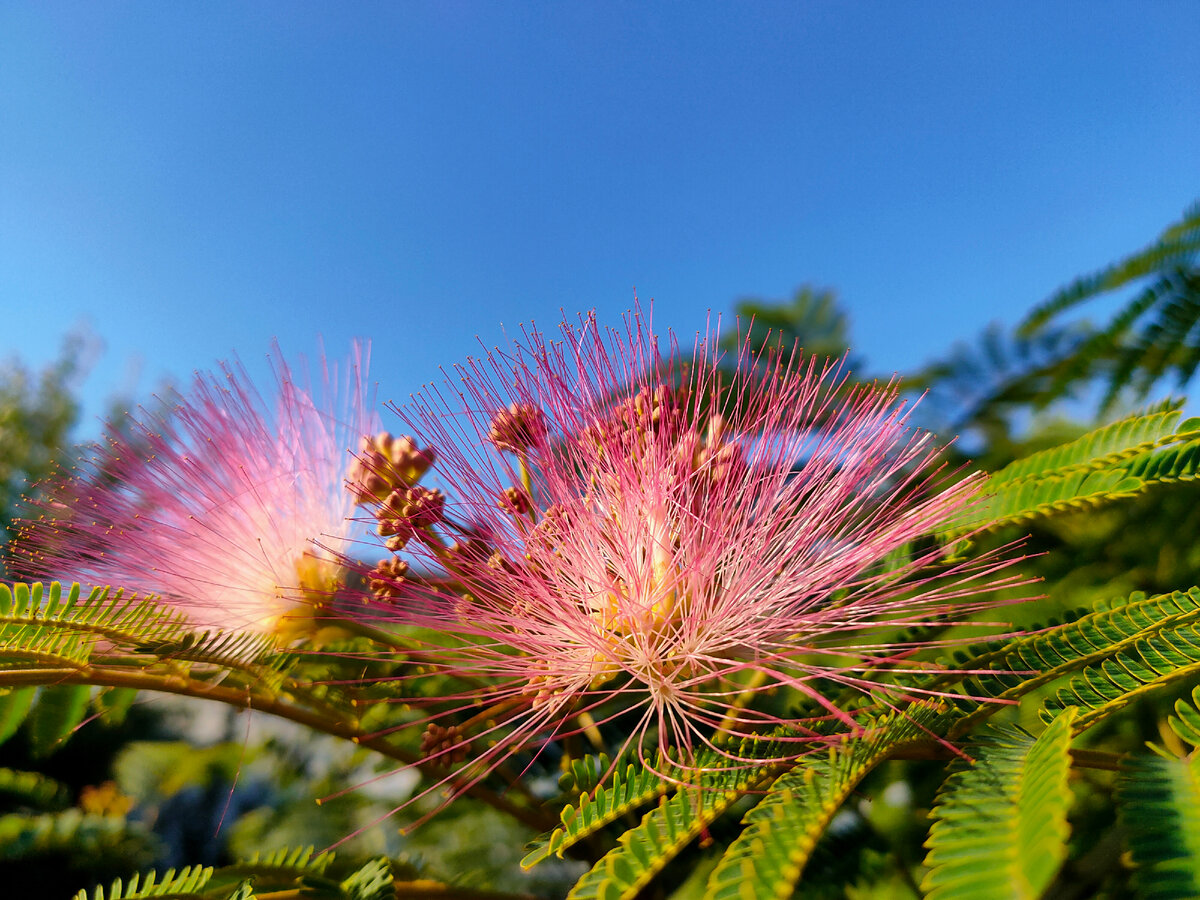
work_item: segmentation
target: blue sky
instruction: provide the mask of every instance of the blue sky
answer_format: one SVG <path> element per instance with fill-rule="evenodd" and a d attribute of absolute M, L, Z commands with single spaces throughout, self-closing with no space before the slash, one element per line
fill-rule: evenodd
<path fill-rule="evenodd" d="M 289 3 L 4 3 L 0 13 L 0 351 L 39 365 L 54 356 L 65 332 L 83 321 L 106 345 L 85 386 L 89 417 L 118 389 L 145 396 L 164 378 L 183 379 L 236 351 L 258 375 L 273 336 L 289 354 L 314 351 L 319 335 L 336 357 L 355 335 L 371 337 L 380 398 L 400 400 L 464 356 L 503 339 L 501 327 L 595 307 L 613 323 L 635 298 L 654 299 L 655 322 L 689 334 L 745 296 L 786 298 L 803 282 L 836 288 L 852 316 L 855 346 L 876 371 L 911 369 L 995 319 L 1011 322 L 1062 282 L 1145 244 L 1200 194 L 1200 56 L 1194 3 L 467 3 Z"/>

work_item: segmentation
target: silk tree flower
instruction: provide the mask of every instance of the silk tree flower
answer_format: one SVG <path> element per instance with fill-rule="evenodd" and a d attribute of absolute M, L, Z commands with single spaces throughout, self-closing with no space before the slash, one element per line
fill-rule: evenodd
<path fill-rule="evenodd" d="M 465 363 L 441 391 L 431 388 L 397 411 L 407 428 L 437 449 L 439 476 L 450 496 L 391 495 L 374 510 L 396 556 L 380 562 L 371 579 L 388 618 L 416 626 L 428 644 L 414 655 L 428 669 L 459 678 L 463 693 L 432 702 L 423 746 L 430 757 L 448 764 L 469 760 L 447 783 L 482 778 L 514 752 L 610 723 L 629 736 L 624 746 L 652 766 L 661 749 L 684 761 L 704 746 L 734 758 L 738 737 L 785 729 L 783 759 L 807 752 L 833 719 L 855 727 L 831 694 L 871 694 L 885 703 L 911 699 L 872 673 L 914 670 L 916 645 L 887 638 L 902 628 L 958 622 L 989 604 L 982 595 L 1014 582 L 1000 557 L 953 563 L 935 543 L 898 562 L 895 552 L 932 531 L 971 504 L 982 479 L 939 470 L 934 439 L 908 426 L 896 384 L 852 385 L 840 365 L 789 352 L 720 351 L 713 331 L 686 349 L 672 336 L 659 340 L 640 310 L 627 317 L 624 330 L 604 332 L 592 315 L 562 326 L 557 340 L 530 328 L 514 346 Z M 442 573 L 434 582 L 412 577 L 414 571 Z"/>
<path fill-rule="evenodd" d="M 315 612 L 340 592 L 344 571 L 340 561 L 351 532 L 355 498 L 345 490 L 346 472 L 361 437 L 375 425 L 364 395 L 366 357 L 358 346 L 341 372 L 324 365 L 320 390 L 315 391 L 283 361 L 276 346 L 271 360 L 277 382 L 275 395 L 268 400 L 255 390 L 241 365 L 222 364 L 219 373 L 197 374 L 188 392 L 169 396 L 160 411 L 129 417 L 125 427 L 113 430 L 68 479 L 49 487 L 31 509 L 16 544 L 15 569 L 26 577 L 64 577 L 157 595 L 186 614 L 196 626 L 272 633 L 284 640 L 311 623 Z"/>

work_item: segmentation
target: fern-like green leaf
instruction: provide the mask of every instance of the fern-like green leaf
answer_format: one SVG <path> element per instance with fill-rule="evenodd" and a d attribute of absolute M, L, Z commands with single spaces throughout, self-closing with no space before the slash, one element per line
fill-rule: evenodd
<path fill-rule="evenodd" d="M 174 900 L 207 900 L 201 893 L 213 874 L 212 867 L 186 867 L 177 873 L 171 868 L 159 878 L 154 871 L 141 875 L 135 875 L 126 883 L 119 879 L 113 882 L 107 893 L 101 886 L 91 895 L 90 900 L 140 900 L 144 898 L 170 898 Z M 89 900 L 87 891 L 79 891 L 74 900 Z"/>
<path fill-rule="evenodd" d="M 588 792 L 599 785 L 612 768 L 611 760 L 607 754 L 602 753 L 596 756 L 588 755 L 568 761 L 566 771 L 559 777 L 559 788 L 565 794 L 573 794 L 581 792 Z"/>
<path fill-rule="evenodd" d="M 850 792 L 873 768 L 898 746 L 925 738 L 943 709 L 921 705 L 866 723 L 864 734 L 848 736 L 827 754 L 815 754 L 775 781 L 767 795 L 745 817 L 746 828 L 729 848 L 709 877 L 705 900 L 752 900 L 790 897 L 819 838 Z"/>
<path fill-rule="evenodd" d="M 1155 243 L 1112 265 L 1076 280 L 1035 309 L 1020 329 L 1029 336 L 1062 311 L 1102 294 L 1142 282 L 1140 290 L 1129 300 L 1104 329 L 1094 334 L 1060 363 L 1045 396 L 1058 397 L 1078 383 L 1102 374 L 1108 386 L 1101 406 L 1107 409 L 1121 393 L 1131 390 L 1144 396 L 1158 379 L 1173 371 L 1180 384 L 1190 380 L 1200 360 L 1200 350 L 1194 338 L 1200 319 L 1200 270 L 1196 269 L 1200 251 L 1200 203 L 1188 208 L 1182 220 L 1167 228 Z"/>
<path fill-rule="evenodd" d="M 1014 701 L 1035 688 L 1060 680 L 1069 679 L 1043 706 L 1048 717 L 1067 707 L 1080 708 L 1073 727 L 1077 734 L 1143 695 L 1200 676 L 1200 587 L 1187 591 L 1148 597 L 1138 593 L 1069 622 L 1015 639 L 977 655 L 956 657 L 953 666 L 962 670 L 991 670 L 967 680 L 969 694 Z M 973 704 L 973 710 L 955 726 L 957 733 L 964 733 L 972 723 L 994 711 L 993 704 Z M 947 675 L 934 678 L 930 684 L 945 683 Z"/>
<path fill-rule="evenodd" d="M 1014 462 L 989 478 L 989 489 L 1030 479 L 1056 475 L 1062 477 L 1075 471 L 1107 468 L 1159 446 L 1200 436 L 1200 418 L 1191 418 L 1181 423 L 1182 414 L 1177 408 L 1133 415 L 1088 433 L 1071 442 L 1032 454 Z"/>
<path fill-rule="evenodd" d="M 0 585 L 0 626 L 17 626 L 40 625 L 47 629 L 77 631 L 118 645 L 135 647 L 146 643 L 176 639 L 189 630 L 189 625 L 179 611 L 167 605 L 104 587 L 93 588 L 85 597 L 79 584 L 71 584 L 64 594 L 61 583 L 53 582 L 46 588 L 41 582 Z"/>
<path fill-rule="evenodd" d="M 72 669 L 84 672 L 89 665 L 111 663 L 115 657 L 144 668 L 158 659 L 186 668 L 190 665 L 226 671 L 246 683 L 273 693 L 279 691 L 296 657 L 279 652 L 271 636 L 241 631 L 194 631 L 184 616 L 171 606 L 98 587 L 85 596 L 77 583 L 65 591 L 57 581 L 47 587 L 38 582 L 0 585 L 0 659 L 8 669 Z M 99 703 L 100 714 L 114 721 L 122 717 L 133 697 L 126 689 Z"/>
<path fill-rule="evenodd" d="M 1194 417 L 1180 423 L 1180 411 L 1169 409 L 1135 415 L 1093 431 L 1069 443 L 1042 451 L 1012 463 L 989 479 L 978 502 L 940 531 L 944 539 L 982 527 L 993 528 L 1067 511 L 1076 510 L 1135 495 L 1163 482 L 1194 479 L 1200 475 L 1200 419 Z"/>
<path fill-rule="evenodd" d="M 1015 900 L 1036 900 L 1054 877 L 1066 854 L 1067 814 L 1071 796 L 1067 783 L 1072 710 L 1064 711 L 1037 739 L 1017 727 L 989 728 L 967 748 L 974 762 L 958 765 L 939 791 L 928 841 L 927 874 L 922 886 L 928 900 L 950 900 L 967 897 L 1008 898 Z"/>
<path fill-rule="evenodd" d="M 296 848 L 282 848 L 266 853 L 256 853 L 249 858 L 233 865 L 221 868 L 221 872 L 226 874 L 232 871 L 244 872 L 248 875 L 260 875 L 264 873 L 286 872 L 306 875 L 315 874 L 323 874 L 333 859 L 332 853 L 326 851 L 315 855 L 315 847 L 309 846 Z"/>
<path fill-rule="evenodd" d="M 1148 486 L 1153 484 L 1195 480 L 1200 474 L 1200 440 L 1190 440 L 1185 443 L 1138 455 L 1121 466 L 1127 477 L 1136 478 Z"/>
<path fill-rule="evenodd" d="M 314 856 L 314 847 L 283 848 L 267 853 L 256 853 L 250 858 L 216 870 L 213 874 L 210 886 L 232 890 L 243 884 L 252 884 L 256 892 L 263 893 L 274 891 L 295 890 L 299 885 L 309 889 L 316 883 L 332 894 L 338 895 L 341 889 L 324 877 L 333 857 L 332 853 L 326 852 Z M 313 887 L 313 896 L 321 896 L 320 891 Z"/>
<path fill-rule="evenodd" d="M 568 900 L 630 900 L 657 874 L 717 818 L 746 793 L 760 788 L 775 777 L 777 770 L 763 767 L 747 768 L 740 765 L 723 771 L 704 771 L 698 785 L 682 787 L 669 797 L 663 797 L 655 808 L 646 813 L 639 825 L 625 832 L 615 847 L 578 881 L 568 896 Z"/>
<path fill-rule="evenodd" d="M 0 660 L 7 669 L 36 668 L 83 669 L 90 657 L 93 644 L 84 634 L 44 626 L 39 624 L 0 626 Z"/>
<path fill-rule="evenodd" d="M 1194 755 L 1190 760 L 1147 755 L 1132 760 L 1118 782 L 1117 797 L 1120 818 L 1126 829 L 1128 846 L 1135 865 L 1134 879 L 1140 895 L 1144 900 L 1193 900 L 1200 895 L 1200 757 Z"/>
<path fill-rule="evenodd" d="M 257 684 L 273 692 L 283 684 L 287 671 L 295 660 L 291 655 L 279 652 L 273 636 L 252 632 L 230 631 L 208 631 L 197 633 L 187 633 L 182 639 L 145 648 L 158 656 L 176 661 L 188 661 L 238 672 L 249 681 Z"/>
<path fill-rule="evenodd" d="M 369 862 L 341 883 L 341 888 L 346 900 L 391 900 L 395 897 L 394 880 L 389 862 L 385 857 Z"/>
<path fill-rule="evenodd" d="M 372 860 L 340 882 L 325 876 L 333 857 L 330 853 L 315 854 L 312 847 L 294 849 L 282 848 L 223 868 L 191 867 L 179 871 L 169 870 L 160 878 L 154 871 L 135 876 L 127 881 L 117 880 L 106 890 L 99 887 L 91 896 L 81 891 L 75 900 L 141 900 L 145 898 L 160 898 L 172 900 L 251 900 L 259 896 L 311 897 L 315 900 L 394 900 L 396 894 L 390 863 L 382 858 Z M 427 893 L 431 883 L 425 882 L 421 886 Z"/>
<path fill-rule="evenodd" d="M 591 794 L 581 793 L 576 804 L 564 807 L 560 815 L 562 826 L 530 843 L 521 865 L 526 869 L 554 854 L 562 858 L 565 850 L 592 835 L 627 813 L 651 802 L 670 789 L 671 784 L 656 773 L 631 763 L 622 771 L 614 771 L 603 786 Z M 602 777 L 607 771 L 607 766 L 599 773 Z"/>
<path fill-rule="evenodd" d="M 1020 326 L 1022 332 L 1028 334 L 1034 332 L 1046 322 L 1064 311 L 1098 295 L 1118 288 L 1151 274 L 1187 263 L 1200 251 L 1200 203 L 1194 203 L 1185 211 L 1180 221 L 1167 228 L 1155 242 L 1119 262 L 1077 279 L 1034 308 Z"/>
<path fill-rule="evenodd" d="M 1091 727 L 1104 718 L 1123 709 L 1140 697 L 1180 682 L 1193 681 L 1200 677 L 1200 632 L 1194 622 L 1169 622 L 1160 627 L 1148 627 L 1134 640 L 1118 647 L 1101 662 L 1088 665 L 1074 675 L 1046 701 L 1041 712 L 1043 717 L 1053 716 L 1060 709 L 1073 706 L 1081 709 L 1075 725 L 1076 734 Z"/>
<path fill-rule="evenodd" d="M 1168 724 L 1181 739 L 1195 746 L 1200 747 L 1200 685 L 1192 690 L 1190 704 L 1182 698 L 1175 702 L 1175 715 L 1168 716 Z"/>
<path fill-rule="evenodd" d="M 952 521 L 942 535 L 948 537 L 981 528 L 993 529 L 1059 513 L 1074 511 L 1134 496 L 1149 486 L 1145 481 L 1130 475 L 1122 468 L 1096 470 L 1076 469 L 1064 475 L 1052 475 L 1021 480 L 1009 485 L 1002 485 L 993 493 L 986 493 L 963 515 Z"/>

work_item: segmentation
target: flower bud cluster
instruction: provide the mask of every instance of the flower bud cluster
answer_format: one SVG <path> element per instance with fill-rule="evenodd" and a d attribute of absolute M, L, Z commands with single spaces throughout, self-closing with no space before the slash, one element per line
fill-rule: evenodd
<path fill-rule="evenodd" d="M 446 497 L 440 490 L 415 486 L 398 488 L 392 491 L 378 507 L 375 514 L 378 521 L 377 532 L 387 539 L 386 546 L 394 552 L 403 549 L 404 545 L 421 530 L 436 524 L 442 520 Z"/>
<path fill-rule="evenodd" d="M 522 454 L 542 443 L 547 433 L 544 414 L 530 403 L 513 403 L 505 409 L 501 409 L 492 416 L 487 438 L 499 450 Z"/>
<path fill-rule="evenodd" d="M 347 487 L 357 504 L 372 507 L 378 534 L 386 539 L 385 546 L 393 553 L 400 552 L 413 537 L 442 521 L 446 498 L 440 490 L 423 487 L 417 483 L 431 468 L 435 460 L 435 451 L 430 447 L 420 449 L 411 436 L 395 436 L 385 431 L 362 439 L 359 451 L 347 474 Z M 408 578 L 409 565 L 395 556 L 380 561 L 368 577 L 369 587 L 379 600 L 390 601 L 399 597 Z"/>
<path fill-rule="evenodd" d="M 636 392 L 630 400 L 628 405 L 630 424 L 639 423 L 643 425 L 657 425 L 685 411 L 691 398 L 691 391 L 686 387 L 675 387 L 665 384 L 658 384 L 652 388 L 644 386 Z"/>
<path fill-rule="evenodd" d="M 435 455 L 432 448 L 419 449 L 413 439 L 407 436 L 396 437 L 385 431 L 371 437 L 362 437 L 359 451 L 347 474 L 348 488 L 358 504 L 368 504 L 385 500 L 394 490 L 415 485 L 434 463 Z"/>
<path fill-rule="evenodd" d="M 499 508 L 512 515 L 521 517 L 528 516 L 533 510 L 533 502 L 529 495 L 523 488 L 512 486 L 504 490 L 498 501 Z"/>
<path fill-rule="evenodd" d="M 443 513 L 445 498 L 441 491 L 422 487 L 416 483 L 432 466 L 436 455 L 432 448 L 419 449 L 410 436 L 395 437 L 387 432 L 363 438 L 357 455 L 347 475 L 347 486 L 358 504 L 374 506 L 378 534 L 389 539 L 386 546 L 396 552 L 418 531 L 440 521 Z"/>
<path fill-rule="evenodd" d="M 470 742 L 465 740 L 462 729 L 456 725 L 446 727 L 430 722 L 422 735 L 420 749 L 423 756 L 432 757 L 441 765 L 448 766 L 464 761 L 470 749 Z"/>
<path fill-rule="evenodd" d="M 374 595 L 381 600 L 390 600 L 400 596 L 402 587 L 406 582 L 409 569 L 409 563 L 392 556 L 379 561 L 368 577 L 368 583 Z"/>

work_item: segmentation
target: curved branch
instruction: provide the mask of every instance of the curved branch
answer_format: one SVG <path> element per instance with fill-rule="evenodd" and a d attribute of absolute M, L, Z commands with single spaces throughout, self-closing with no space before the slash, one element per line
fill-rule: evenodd
<path fill-rule="evenodd" d="M 210 684 L 177 674 L 165 675 L 108 668 L 85 667 L 78 669 L 61 668 L 0 670 L 0 687 L 70 684 L 157 691 L 219 702 L 238 708 L 259 711 L 298 723 L 319 732 L 345 739 L 394 760 L 424 771 L 430 765 L 417 754 L 395 745 L 383 737 L 365 732 L 354 722 L 330 719 L 276 697 L 262 695 L 246 690 Z M 462 792 L 503 812 L 531 828 L 541 831 L 553 826 L 558 820 L 545 810 L 521 806 L 492 790 L 477 784 L 468 786 L 464 781 Z"/>

